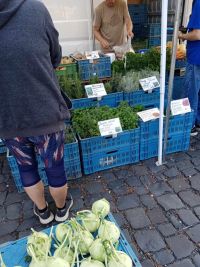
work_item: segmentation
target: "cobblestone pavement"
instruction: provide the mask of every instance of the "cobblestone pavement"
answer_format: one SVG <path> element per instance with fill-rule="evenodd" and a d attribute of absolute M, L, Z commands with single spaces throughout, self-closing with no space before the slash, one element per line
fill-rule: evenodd
<path fill-rule="evenodd" d="M 143 267 L 161 266 L 178 267 L 200 267 L 200 253 L 199 249 L 200 237 L 200 133 L 199 137 L 191 139 L 191 149 L 186 153 L 180 153 L 169 155 L 165 165 L 157 167 L 155 164 L 155 159 L 150 159 L 136 164 L 113 169 L 87 176 L 75 181 L 70 182 L 70 190 L 75 200 L 73 211 L 85 208 L 90 208 L 92 202 L 102 197 L 106 197 L 111 202 L 112 212 L 121 228 L 141 261 Z M 31 226 L 40 231 L 42 228 L 37 219 L 33 215 L 31 202 L 24 193 L 17 193 L 5 156 L 0 156 L 0 243 L 2 243 L 20 238 L 29 234 Z M 48 201 L 52 203 L 52 199 L 47 195 Z"/>

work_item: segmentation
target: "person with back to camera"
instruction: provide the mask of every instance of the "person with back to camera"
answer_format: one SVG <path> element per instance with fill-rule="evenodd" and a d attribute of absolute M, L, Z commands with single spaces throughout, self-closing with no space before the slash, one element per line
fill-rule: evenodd
<path fill-rule="evenodd" d="M 70 117 L 70 114 L 65 101 L 62 95 L 56 78 L 54 69 L 58 66 L 61 60 L 61 48 L 58 41 L 58 33 L 55 29 L 49 13 L 43 4 L 36 0 L 0 0 L 0 99 L 0 137 L 13 155 L 17 162 L 22 184 L 29 197 L 34 203 L 34 214 L 39 217 L 40 223 L 45 224 L 49 223 L 55 218 L 45 199 L 44 192 L 44 186 L 39 176 L 35 150 L 39 153 L 45 165 L 45 169 L 48 180 L 50 193 L 55 202 L 56 206 L 55 220 L 59 222 L 65 221 L 68 217 L 69 211 L 73 203 L 72 197 L 67 198 L 68 189 L 66 175 L 64 169 L 64 159 L 63 155 L 64 151 L 65 124 L 64 121 Z"/>
<path fill-rule="evenodd" d="M 187 28 L 189 32 L 185 33 L 179 33 L 179 39 L 183 40 L 187 40 L 187 61 L 186 72 L 184 93 L 184 97 L 188 97 L 190 102 L 191 107 L 194 111 L 193 128 L 191 132 L 191 136 L 197 135 L 200 130 L 200 0 L 193 0 L 192 12 L 189 21 Z"/>

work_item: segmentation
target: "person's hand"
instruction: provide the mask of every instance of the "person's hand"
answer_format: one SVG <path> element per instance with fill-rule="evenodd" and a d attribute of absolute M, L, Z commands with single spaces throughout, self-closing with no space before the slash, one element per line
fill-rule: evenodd
<path fill-rule="evenodd" d="M 180 30 L 178 34 L 178 39 L 184 40 L 183 34 L 184 35 Z"/>
<path fill-rule="evenodd" d="M 128 31 L 130 32 L 127 32 L 127 34 L 129 38 L 133 38 L 134 37 L 134 33 L 132 31 Z"/>
<path fill-rule="evenodd" d="M 109 48 L 109 43 L 104 39 L 103 38 L 101 42 L 100 42 L 102 47 L 105 49 Z"/>

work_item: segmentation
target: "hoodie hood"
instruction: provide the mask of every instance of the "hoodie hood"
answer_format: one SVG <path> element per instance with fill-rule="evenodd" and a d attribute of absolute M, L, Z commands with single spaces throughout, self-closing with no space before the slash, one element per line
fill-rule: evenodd
<path fill-rule="evenodd" d="M 0 29 L 4 27 L 8 22 L 16 13 L 18 10 L 26 0 L 0 0 Z"/>

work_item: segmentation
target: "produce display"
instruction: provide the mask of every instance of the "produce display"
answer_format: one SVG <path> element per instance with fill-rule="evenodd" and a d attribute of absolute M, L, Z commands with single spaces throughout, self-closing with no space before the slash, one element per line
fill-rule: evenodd
<path fill-rule="evenodd" d="M 119 106 L 116 108 L 111 108 L 107 106 L 99 107 L 95 107 L 83 109 L 74 110 L 72 114 L 72 121 L 73 129 L 78 133 L 81 138 L 86 138 L 95 136 L 99 136 L 100 134 L 98 126 L 98 122 L 101 121 L 119 117 L 121 124 L 123 130 L 128 130 L 133 129 L 138 127 L 139 119 L 137 112 L 143 110 L 142 106 L 133 107 L 135 108 L 129 106 L 127 102 L 121 102 Z"/>
<path fill-rule="evenodd" d="M 91 210 L 85 210 L 77 212 L 76 217 L 57 225 L 54 232 L 53 227 L 52 227 L 49 235 L 44 232 L 39 232 L 32 230 L 33 233 L 27 238 L 27 254 L 26 259 L 29 263 L 29 267 L 99 267 L 132 267 L 133 265 L 132 259 L 125 253 L 118 250 L 118 246 L 120 235 L 120 231 L 116 225 L 112 222 L 107 220 L 106 217 L 110 211 L 110 203 L 105 199 L 100 199 L 93 203 Z M 1 255 L 0 260 L 1 267 L 6 267 L 6 263 L 3 262 L 2 256 Z"/>

